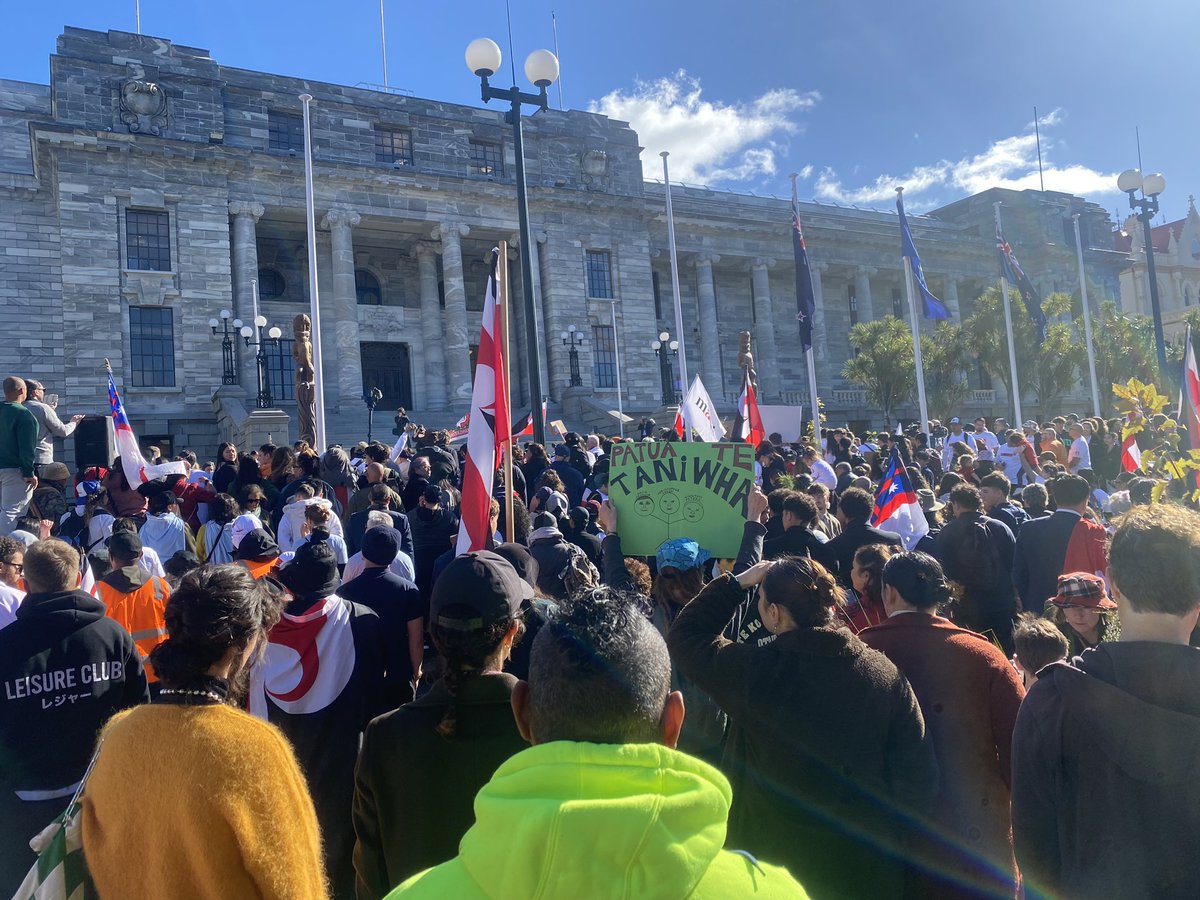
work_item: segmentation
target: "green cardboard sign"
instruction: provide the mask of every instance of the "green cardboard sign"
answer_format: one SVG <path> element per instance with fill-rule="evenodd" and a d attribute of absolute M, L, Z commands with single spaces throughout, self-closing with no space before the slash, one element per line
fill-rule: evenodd
<path fill-rule="evenodd" d="M 691 538 L 715 557 L 735 558 L 741 543 L 747 501 L 754 483 L 754 448 L 746 443 L 643 442 L 614 444 L 610 451 L 609 497 L 617 510 L 623 552 L 636 556 L 653 556 L 664 541 L 681 537 Z"/>

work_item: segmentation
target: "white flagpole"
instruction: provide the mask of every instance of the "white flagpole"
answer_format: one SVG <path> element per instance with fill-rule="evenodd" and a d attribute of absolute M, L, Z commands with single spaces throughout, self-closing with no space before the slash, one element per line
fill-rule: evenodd
<path fill-rule="evenodd" d="M 678 345 L 678 354 L 681 392 L 689 389 L 686 357 L 676 246 L 672 207 L 671 186 L 668 168 L 669 151 L 662 151 L 663 166 L 670 259 L 675 317 Z M 687 427 L 685 421 L 685 440 L 689 442 L 693 440 L 691 429 Z"/>
<path fill-rule="evenodd" d="M 1015 346 L 1012 325 L 1008 282 L 1001 269 L 1001 275 L 1002 305 L 1004 314 L 1011 375 L 1012 398 L 1015 413 L 1014 426 L 1019 427 L 1023 420 L 1021 409 L 1020 392 L 1018 381 Z M 997 235 L 1002 235 L 1000 207 L 1000 201 L 995 201 L 994 208 Z"/>
<path fill-rule="evenodd" d="M 141 33 L 140 1 L 141 0 L 135 0 L 135 23 L 136 33 L 140 35 Z"/>
<path fill-rule="evenodd" d="M 815 339 L 815 321 L 810 324 L 811 328 L 810 333 L 812 339 L 809 347 L 805 353 L 807 371 L 810 388 L 810 399 L 812 411 L 812 419 L 814 423 L 814 444 L 819 444 L 820 440 L 819 427 L 820 418 L 814 350 L 813 343 Z M 792 190 L 792 197 L 794 208 L 798 210 L 797 173 L 790 174 Z M 811 268 L 812 261 L 810 257 L 809 263 Z M 811 284 L 811 271 L 809 276 Z"/>
<path fill-rule="evenodd" d="M 923 368 L 923 361 L 920 337 L 920 318 L 914 297 L 911 258 L 902 256 L 905 278 L 905 288 L 910 314 L 917 381 L 919 414 L 920 414 L 920 431 L 927 434 L 929 427 L 929 420 Z M 902 199 L 903 186 L 896 188 L 897 196 Z"/>
<path fill-rule="evenodd" d="M 1074 214 L 1073 218 L 1079 273 L 1083 316 L 1091 387 L 1093 402 L 1093 411 L 1096 418 L 1101 416 L 1100 394 L 1097 377 L 1088 297 L 1079 225 L 1080 214 Z"/>
<path fill-rule="evenodd" d="M 380 7 L 379 11 L 380 15 L 381 51 L 382 65 L 383 88 L 388 89 L 388 76 L 387 61 L 386 40 L 384 0 L 380 0 Z"/>
<path fill-rule="evenodd" d="M 320 313 L 318 289 L 316 225 L 314 205 L 313 172 L 310 107 L 313 96 L 307 93 L 298 95 L 303 104 L 305 181 L 308 238 L 310 310 L 312 329 L 313 359 L 315 390 L 315 439 L 317 452 L 324 453 L 326 446 L 325 409 L 325 388 L 321 347 Z"/>
<path fill-rule="evenodd" d="M 620 436 L 624 439 L 625 433 L 620 355 L 619 347 L 620 343 L 617 336 L 616 302 L 614 298 L 610 305 L 611 318 L 614 346 L 614 356 Z"/>

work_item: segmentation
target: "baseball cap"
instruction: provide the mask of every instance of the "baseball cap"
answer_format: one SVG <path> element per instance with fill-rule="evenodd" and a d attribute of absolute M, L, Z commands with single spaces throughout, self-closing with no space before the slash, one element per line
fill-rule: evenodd
<path fill-rule="evenodd" d="M 1038 428 L 1039 424 L 1034 420 L 1030 419 L 1025 421 L 1022 426 L 1024 428 Z"/>
<path fill-rule="evenodd" d="M 445 568 L 435 582 L 430 601 L 431 623 L 445 629 L 463 632 L 476 631 L 519 614 L 523 601 L 534 599 L 533 587 L 520 577 L 514 567 L 504 557 L 489 551 L 478 551 L 460 555 Z M 452 616 L 444 613 L 449 607 L 459 607 Z"/>
<path fill-rule="evenodd" d="M 953 417 L 949 420 L 949 424 L 961 424 L 961 419 L 958 417 Z"/>
<path fill-rule="evenodd" d="M 246 514 L 240 514 L 233 522 L 230 528 L 232 547 L 236 550 L 247 535 L 254 530 L 262 528 L 262 524 L 258 518 L 252 515 Z"/>
<path fill-rule="evenodd" d="M 143 551 L 143 545 L 139 535 L 132 531 L 118 531 L 109 538 L 106 545 L 111 555 L 115 555 L 122 559 L 134 559 Z"/>
<path fill-rule="evenodd" d="M 565 458 L 569 459 L 571 454 L 570 448 L 567 444 L 561 443 L 555 447 L 554 454 L 556 458 Z"/>
<path fill-rule="evenodd" d="M 360 550 L 363 558 L 368 561 L 377 565 L 385 566 L 390 565 L 397 555 L 400 549 L 402 541 L 399 531 L 393 527 L 387 526 L 376 526 L 367 530 L 361 540 Z"/>
<path fill-rule="evenodd" d="M 492 552 L 508 561 L 520 577 L 531 585 L 536 585 L 539 572 L 539 565 L 525 545 L 513 542 L 497 545 Z"/>
<path fill-rule="evenodd" d="M 1060 608 L 1074 607 L 1105 610 L 1117 610 L 1117 605 L 1108 597 L 1104 580 L 1094 574 L 1082 572 L 1077 572 L 1058 576 L 1057 593 L 1050 601 Z"/>

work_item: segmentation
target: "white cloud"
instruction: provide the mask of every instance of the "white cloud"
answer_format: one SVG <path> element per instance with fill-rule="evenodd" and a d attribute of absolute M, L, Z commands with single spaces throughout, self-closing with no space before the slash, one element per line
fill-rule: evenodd
<path fill-rule="evenodd" d="M 791 89 L 771 89 L 748 103 L 728 104 L 703 99 L 700 82 L 681 69 L 669 76 L 647 82 L 637 81 L 631 92 L 616 90 L 589 104 L 590 111 L 631 123 L 644 147 L 643 158 L 645 176 L 659 177 L 657 155 L 664 150 L 668 150 L 672 180 L 701 184 L 720 182 L 743 182 L 777 173 L 777 153 L 783 149 L 775 140 L 799 130 L 793 116 L 812 107 L 822 99 L 817 91 L 801 93 Z"/>
<path fill-rule="evenodd" d="M 816 193 L 817 198 L 843 203 L 870 205 L 892 200 L 896 187 L 904 186 L 906 202 L 912 197 L 911 208 L 918 210 L 937 205 L 933 192 L 939 189 L 954 195 L 973 194 L 995 187 L 1018 190 L 1039 189 L 1040 183 L 1037 162 L 1037 139 L 1030 121 L 1022 133 L 997 140 L 980 153 L 953 161 L 945 160 L 914 168 L 904 175 L 881 175 L 870 183 L 856 187 L 846 187 L 833 169 L 826 167 L 817 178 Z M 1046 189 L 1084 196 L 1116 194 L 1116 173 L 1104 173 L 1077 163 L 1056 166 L 1050 159 L 1057 142 L 1045 132 L 1063 122 L 1062 110 L 1056 109 L 1038 119 L 1042 137 L 1043 176 Z"/>

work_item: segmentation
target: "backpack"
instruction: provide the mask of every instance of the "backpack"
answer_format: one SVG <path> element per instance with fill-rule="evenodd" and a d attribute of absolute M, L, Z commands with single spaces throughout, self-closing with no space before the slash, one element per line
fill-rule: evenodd
<path fill-rule="evenodd" d="M 61 519 L 68 512 L 68 503 L 61 490 L 48 485 L 36 488 L 28 505 L 28 515 L 39 520 L 50 520 L 56 529 Z"/>
<path fill-rule="evenodd" d="M 1001 573 L 999 554 L 992 541 L 990 532 L 983 518 L 979 518 L 963 531 L 959 538 L 955 552 L 956 562 L 954 580 L 968 588 L 981 589 L 994 589 L 998 587 Z"/>

